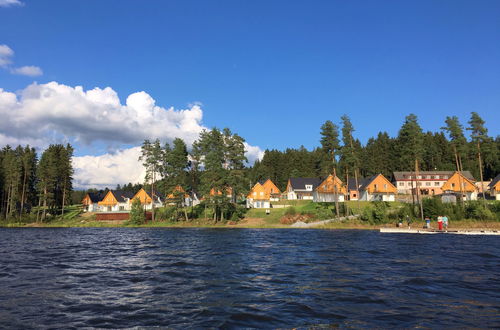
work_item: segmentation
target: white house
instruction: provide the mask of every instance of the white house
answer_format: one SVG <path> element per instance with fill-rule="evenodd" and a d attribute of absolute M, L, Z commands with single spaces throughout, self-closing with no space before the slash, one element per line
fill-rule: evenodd
<path fill-rule="evenodd" d="M 313 193 L 316 188 L 321 184 L 322 180 L 319 178 L 290 178 L 287 183 L 286 194 L 287 199 L 292 200 L 313 200 Z"/>

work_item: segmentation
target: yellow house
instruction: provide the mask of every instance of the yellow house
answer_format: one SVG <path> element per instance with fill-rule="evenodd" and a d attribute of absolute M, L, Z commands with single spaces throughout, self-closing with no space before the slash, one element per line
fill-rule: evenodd
<path fill-rule="evenodd" d="M 391 202 L 395 201 L 395 194 L 397 193 L 397 189 L 383 174 L 378 174 L 366 179 L 363 179 L 359 189 L 359 200 L 368 201 L 386 201 Z"/>
<path fill-rule="evenodd" d="M 344 202 L 345 196 L 347 194 L 347 190 L 345 186 L 341 180 L 336 176 L 330 175 L 318 185 L 314 191 L 313 196 L 313 202 Z"/>
<path fill-rule="evenodd" d="M 492 180 L 488 186 L 488 187 L 490 190 L 490 195 L 495 197 L 496 200 L 500 200 L 500 174 L 499 174 Z"/>
<path fill-rule="evenodd" d="M 442 190 L 444 193 L 459 194 L 464 193 L 463 198 L 466 200 L 477 200 L 477 189 L 473 181 L 467 178 L 460 172 L 456 172 L 442 185 Z"/>
<path fill-rule="evenodd" d="M 99 207 L 98 202 L 99 202 L 103 199 L 104 195 L 100 193 L 96 193 L 88 192 L 82 200 L 82 204 L 86 212 L 95 212 L 99 210 Z"/>
<path fill-rule="evenodd" d="M 135 199 L 139 199 L 144 208 L 144 209 L 149 210 L 147 209 L 152 209 L 152 199 L 150 195 L 145 189 L 141 188 L 133 197 L 129 202 L 131 204 Z M 163 205 L 162 200 L 158 192 L 153 192 L 155 198 L 154 202 L 154 206 L 156 207 L 160 207 Z"/>
<path fill-rule="evenodd" d="M 114 190 L 109 190 L 106 194 L 102 200 L 98 202 L 101 210 L 106 212 L 110 212 L 129 211 L 130 209 L 130 201 L 134 195 L 128 191 Z"/>

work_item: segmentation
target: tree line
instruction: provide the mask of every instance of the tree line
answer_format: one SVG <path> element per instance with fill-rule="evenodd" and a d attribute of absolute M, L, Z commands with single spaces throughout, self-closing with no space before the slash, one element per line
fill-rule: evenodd
<path fill-rule="evenodd" d="M 447 116 L 439 132 L 424 131 L 418 122 L 417 116 L 413 114 L 407 115 L 396 137 L 390 137 L 387 132 L 380 132 L 374 137 L 369 138 L 365 146 L 354 135 L 355 129 L 348 115 L 341 116 L 340 125 L 328 120 L 321 126 L 321 135 L 320 146 L 310 151 L 303 147 L 297 149 L 289 148 L 283 151 L 275 150 L 266 150 L 263 159 L 256 162 L 249 170 L 248 176 L 252 182 L 270 177 L 281 189 L 285 189 L 289 177 L 324 177 L 336 170 L 338 176 L 344 180 L 348 178 L 365 177 L 381 173 L 390 178 L 394 171 L 414 171 L 416 160 L 421 171 L 440 170 L 469 170 L 476 179 L 490 180 L 500 172 L 500 137 L 490 137 L 484 121 L 476 112 L 472 112 L 467 127 L 464 127 L 456 116 Z"/>
<path fill-rule="evenodd" d="M 36 217 L 36 221 L 45 221 L 49 215 L 64 214 L 65 207 L 71 203 L 71 197 L 73 189 L 72 180 L 74 171 L 72 165 L 73 147 L 69 145 L 55 144 L 48 147 L 41 155 L 39 160 L 35 148 L 28 146 L 18 146 L 14 149 L 8 145 L 0 150 L 0 219 L 20 219 L 29 216 Z"/>

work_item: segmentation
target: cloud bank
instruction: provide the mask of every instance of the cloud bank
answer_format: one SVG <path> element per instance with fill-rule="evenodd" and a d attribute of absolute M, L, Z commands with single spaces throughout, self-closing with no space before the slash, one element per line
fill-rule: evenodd
<path fill-rule="evenodd" d="M 179 136 L 189 145 L 197 139 L 200 132 L 207 127 L 202 125 L 203 112 L 200 105 L 193 105 L 185 109 L 178 110 L 157 106 L 155 100 L 150 95 L 143 91 L 131 94 L 126 99 L 125 104 L 121 103 L 117 93 L 110 87 L 85 90 L 80 86 L 73 87 L 55 82 L 44 84 L 32 84 L 16 94 L 0 89 L 0 137 L 0 145 L 28 144 L 44 149 L 49 143 L 68 142 L 83 146 L 100 145 L 111 147 L 127 145 L 139 145 L 146 139 L 159 139 L 163 142 L 170 141 Z M 143 169 L 138 160 L 141 147 L 133 147 L 102 155 L 74 157 L 75 177 L 75 186 L 80 188 L 101 187 L 114 187 L 117 183 L 139 182 L 143 180 Z M 258 147 L 246 144 L 247 154 L 250 163 L 263 156 L 262 150 Z"/>

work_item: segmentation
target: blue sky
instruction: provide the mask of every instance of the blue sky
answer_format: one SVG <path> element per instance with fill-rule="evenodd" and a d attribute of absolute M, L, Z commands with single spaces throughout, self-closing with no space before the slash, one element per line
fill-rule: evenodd
<path fill-rule="evenodd" d="M 83 86 L 83 90 L 110 87 L 118 94 L 122 103 L 134 92 L 145 91 L 163 108 L 188 109 L 194 104 L 201 104 L 204 127 L 229 127 L 244 137 L 249 143 L 262 149 L 306 146 L 311 149 L 319 144 L 319 127 L 327 118 L 338 123 L 342 114 L 349 114 L 362 143 L 382 129 L 394 136 L 408 113 L 416 113 L 424 130 L 439 130 L 448 115 L 457 115 L 465 125 L 472 111 L 477 111 L 485 120 L 491 136 L 499 135 L 498 122 L 500 102 L 500 1 L 254 1 L 78 1 L 39 1 L 21 0 L 24 4 L 0 7 L 0 43 L 9 46 L 15 53 L 11 60 L 17 65 L 34 65 L 43 69 L 43 74 L 35 77 L 11 74 L 6 70 L 0 70 L 0 89 L 18 93 L 34 81 L 43 84 L 52 81 L 69 86 Z M 105 147 L 131 147 L 135 142 L 117 144 L 104 139 L 79 146 L 77 155 L 104 153 Z"/>

